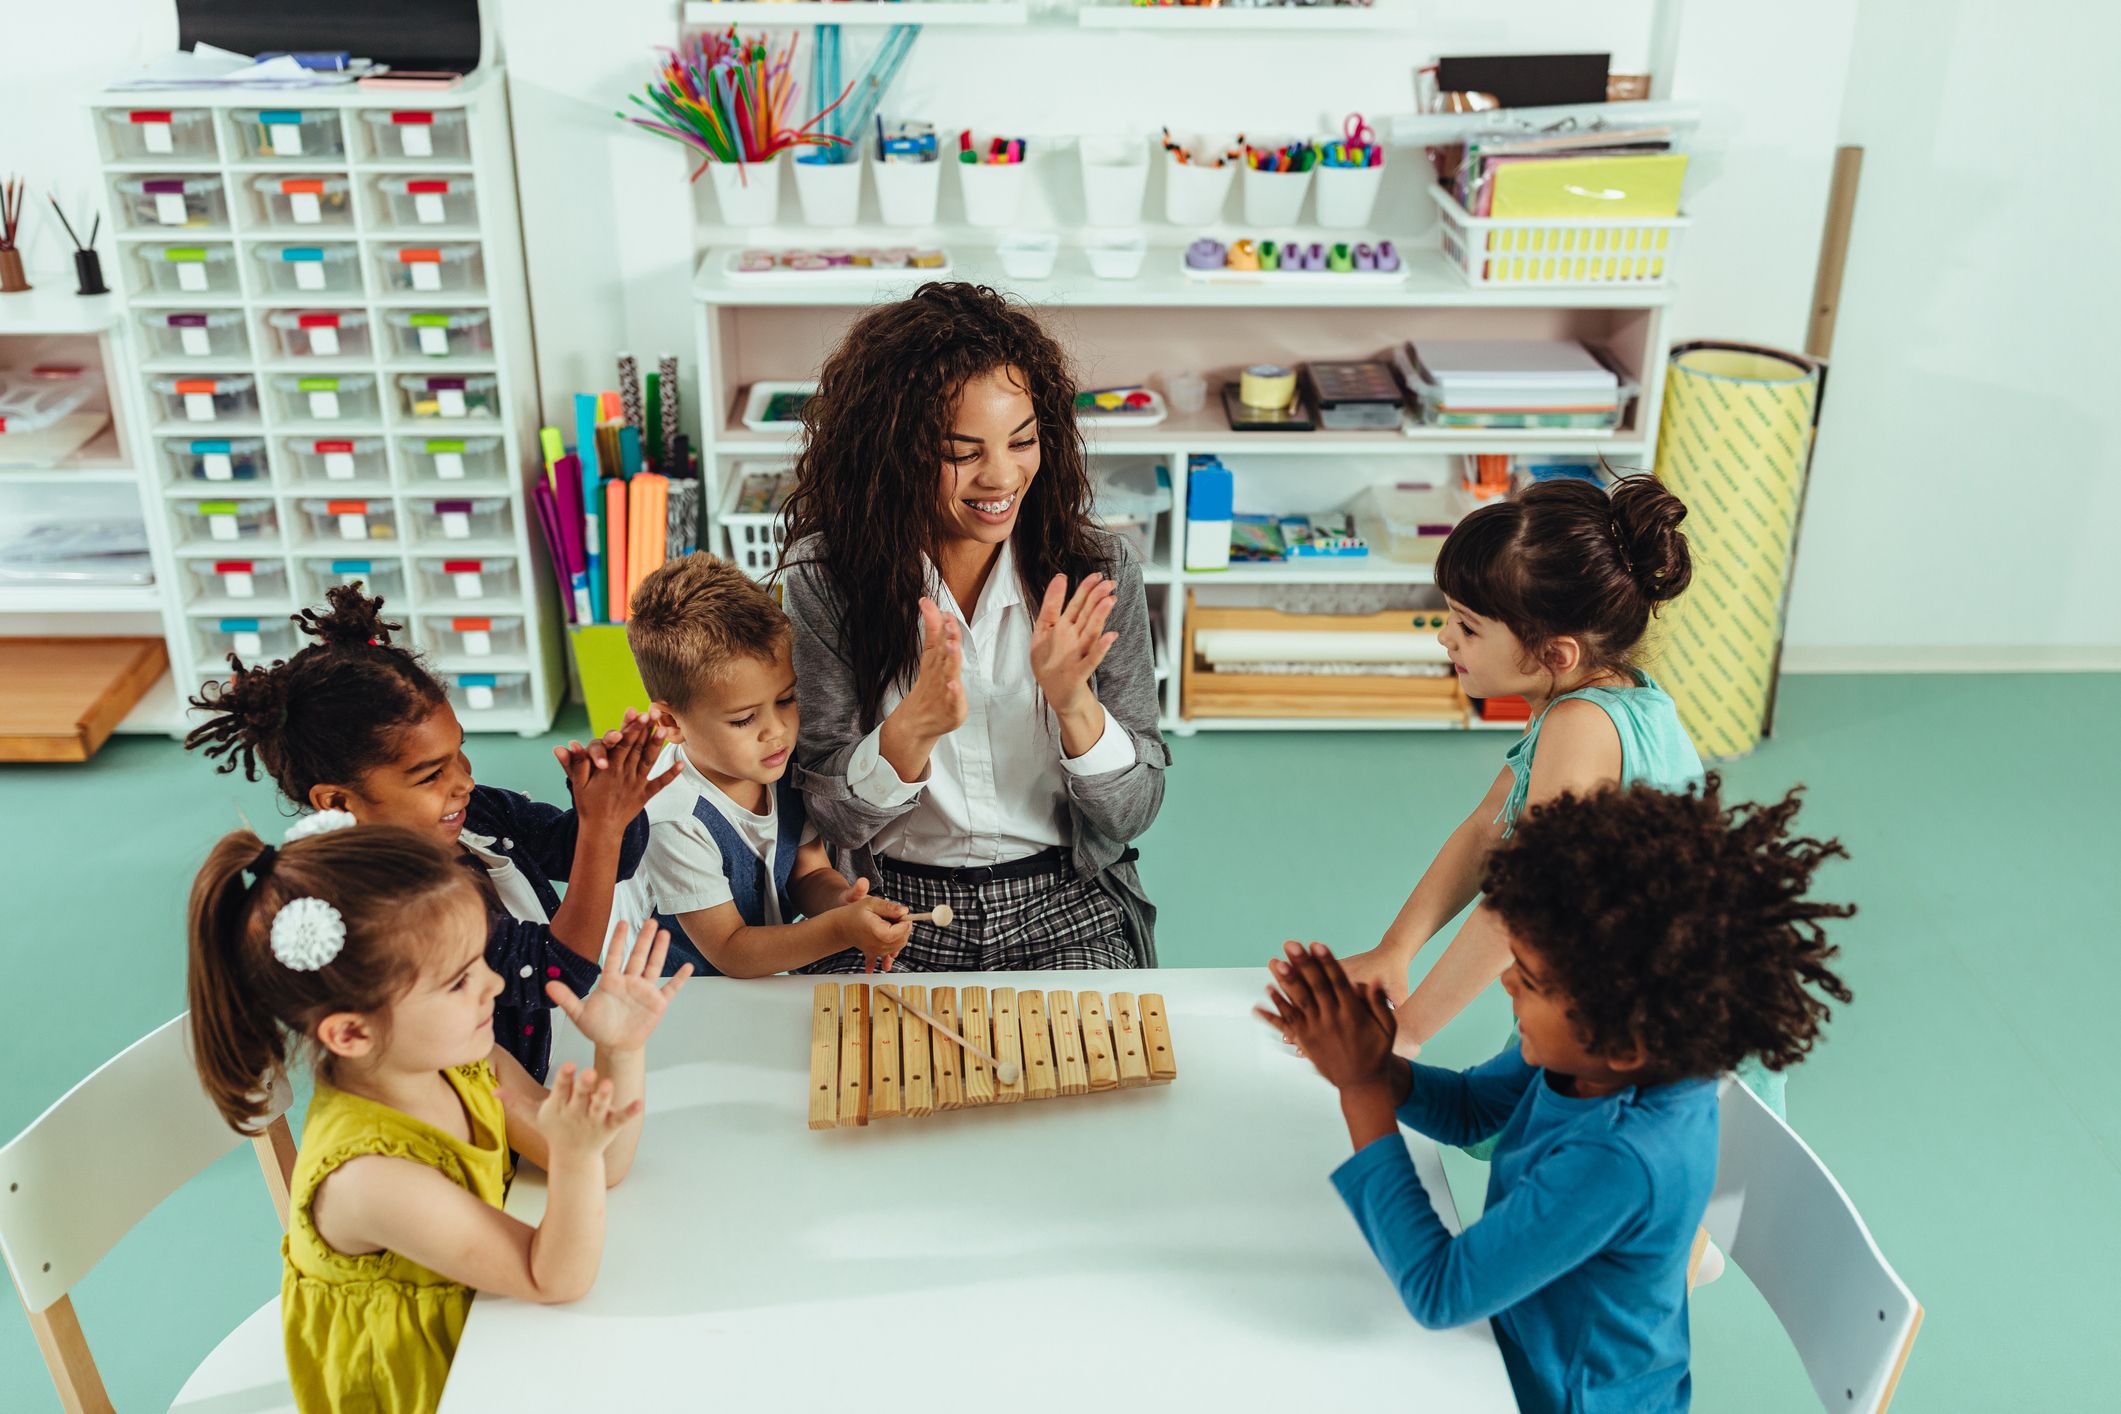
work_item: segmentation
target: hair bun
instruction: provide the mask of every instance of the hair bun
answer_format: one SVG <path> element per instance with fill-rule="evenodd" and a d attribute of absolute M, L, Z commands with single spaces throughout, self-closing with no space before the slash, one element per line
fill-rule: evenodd
<path fill-rule="evenodd" d="M 1655 604 L 1677 598 L 1691 582 L 1692 564 L 1687 540 L 1679 527 L 1688 514 L 1687 505 L 1649 474 L 1623 476 L 1612 485 L 1610 497 L 1613 529 L 1629 574 L 1646 598 Z"/>
<path fill-rule="evenodd" d="M 390 646 L 392 634 L 402 628 L 402 624 L 383 621 L 381 614 L 383 598 L 365 596 L 360 581 L 333 586 L 327 593 L 328 611 L 321 614 L 313 609 L 304 609 L 295 617 L 299 629 L 322 644 L 333 646 Z"/>

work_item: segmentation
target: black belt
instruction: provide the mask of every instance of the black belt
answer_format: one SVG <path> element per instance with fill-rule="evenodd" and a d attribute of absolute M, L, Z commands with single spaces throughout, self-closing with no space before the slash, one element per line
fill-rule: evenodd
<path fill-rule="evenodd" d="M 974 886 L 996 881 L 1018 879 L 1065 871 L 1070 866 L 1071 850 L 1056 845 L 1020 859 L 993 865 L 952 868 L 915 863 L 879 856 L 876 862 L 884 868 L 911 877 Z M 1137 850 L 1129 847 L 1115 863 L 1128 863 L 1140 858 Z"/>

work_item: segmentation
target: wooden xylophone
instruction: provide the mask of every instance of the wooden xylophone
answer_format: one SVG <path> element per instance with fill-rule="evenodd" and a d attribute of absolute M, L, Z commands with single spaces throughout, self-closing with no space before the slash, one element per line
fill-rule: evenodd
<path fill-rule="evenodd" d="M 934 1112 L 1168 1083 L 1177 1075 L 1163 998 L 1156 994 L 1113 993 L 1109 1010 L 1101 993 L 979 987 L 895 987 L 909 1005 L 925 1009 L 1018 1073 L 1013 1083 L 1003 1084 L 985 1058 L 972 1054 L 867 983 L 825 983 L 815 987 L 810 1075 L 809 1128 L 865 1125 L 873 1118 L 922 1117 Z"/>

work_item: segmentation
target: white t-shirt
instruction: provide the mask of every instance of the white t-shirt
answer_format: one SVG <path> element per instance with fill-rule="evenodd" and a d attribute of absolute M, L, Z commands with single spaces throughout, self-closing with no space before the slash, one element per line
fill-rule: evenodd
<path fill-rule="evenodd" d="M 961 677 L 967 708 L 967 721 L 937 741 L 924 779 L 905 783 L 880 751 L 881 724 L 857 745 L 848 764 L 848 788 L 861 800 L 886 809 L 917 798 L 917 806 L 890 823 L 874 840 L 875 853 L 913 863 L 954 868 L 1005 863 L 1069 843 L 1067 778 L 1126 770 L 1137 760 L 1134 741 L 1106 708 L 1101 736 L 1081 757 L 1066 759 L 1056 715 L 1047 704 L 1032 671 L 1030 652 L 1038 605 L 1025 601 L 1012 545 L 1004 541 L 969 622 L 931 563 L 928 567 L 929 591 L 943 612 L 964 622 Z M 885 717 L 904 699 L 904 690 L 895 684 L 880 702 Z"/>
<path fill-rule="evenodd" d="M 733 901 L 734 893 L 724 872 L 722 852 L 707 824 L 695 813 L 702 800 L 729 822 L 767 869 L 769 886 L 763 892 L 764 926 L 781 925 L 778 892 L 769 885 L 779 827 L 773 789 L 769 788 L 766 811 L 758 814 L 739 805 L 691 764 L 678 745 L 671 745 L 655 766 L 654 774 L 667 770 L 673 759 L 681 763 L 681 774 L 647 803 L 651 838 L 636 877 L 645 887 L 657 910 L 673 916 L 712 908 Z M 817 831 L 806 822 L 798 846 L 817 839 Z"/>
<path fill-rule="evenodd" d="M 537 923 L 547 923 L 551 920 L 534 888 L 509 857 L 495 849 L 496 839 L 465 830 L 459 834 L 459 843 L 485 866 L 502 907 L 516 920 Z"/>

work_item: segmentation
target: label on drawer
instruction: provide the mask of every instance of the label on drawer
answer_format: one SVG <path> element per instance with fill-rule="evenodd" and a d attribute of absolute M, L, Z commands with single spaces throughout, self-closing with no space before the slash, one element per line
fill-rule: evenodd
<path fill-rule="evenodd" d="M 322 261 L 293 261 L 295 282 L 299 290 L 320 291 L 326 288 L 326 274 Z"/>
<path fill-rule="evenodd" d="M 340 415 L 340 406 L 338 394 L 335 390 L 319 390 L 308 393 L 308 403 L 311 416 L 320 420 L 336 420 Z"/>
<path fill-rule="evenodd" d="M 400 138 L 402 156 L 426 158 L 433 156 L 432 129 L 433 114 L 420 112 L 399 112 L 392 115 L 393 125 Z"/>
<path fill-rule="evenodd" d="M 336 517 L 341 539 L 349 540 L 365 540 L 368 536 L 368 523 L 366 517 L 368 503 L 364 501 L 333 501 L 327 503 L 327 511 Z"/>
<path fill-rule="evenodd" d="M 436 503 L 435 508 L 440 520 L 444 538 L 458 539 L 470 538 L 471 532 L 470 519 L 471 503 L 467 501 L 445 501 Z"/>
<path fill-rule="evenodd" d="M 299 156 L 303 154 L 303 143 L 300 112 L 262 112 L 260 121 L 266 126 L 269 150 L 276 156 Z"/>
<path fill-rule="evenodd" d="M 240 657 L 254 659 L 263 655 L 262 637 L 256 620 L 223 620 L 221 627 L 230 634 L 232 651 Z"/>
<path fill-rule="evenodd" d="M 460 618 L 452 621 L 452 628 L 459 633 L 462 652 L 467 656 L 492 656 L 491 619 Z"/>
<path fill-rule="evenodd" d="M 193 421 L 212 421 L 216 419 L 214 397 L 211 391 L 204 392 L 186 392 L 182 394 L 186 418 Z"/>
<path fill-rule="evenodd" d="M 456 440 L 429 440 L 426 445 L 426 449 L 432 458 L 438 479 L 462 479 L 465 474 L 463 455 L 464 442 Z"/>
<path fill-rule="evenodd" d="M 205 452 L 201 453 L 201 468 L 205 479 L 217 481 L 233 480 L 231 455 L 227 450 Z"/>
<path fill-rule="evenodd" d="M 319 441 L 314 444 L 314 450 L 323 460 L 326 477 L 333 479 L 353 479 L 355 472 L 352 441 Z"/>
<path fill-rule="evenodd" d="M 442 194 L 438 192 L 416 192 L 413 196 L 416 221 L 421 224 L 443 224 L 447 218 Z"/>
<path fill-rule="evenodd" d="M 206 520 L 210 538 L 223 541 L 233 541 L 239 538 L 239 527 L 236 504 L 232 502 L 208 502 L 199 504 L 198 511 Z"/>
<path fill-rule="evenodd" d="M 322 181 L 313 179 L 291 179 L 280 182 L 280 191 L 289 198 L 292 220 L 298 224 L 315 224 L 321 222 L 321 209 L 320 204 L 323 187 Z"/>
<path fill-rule="evenodd" d="M 482 562 L 474 560 L 464 561 L 446 561 L 444 565 L 445 572 L 451 576 L 457 597 L 464 599 L 478 599 L 484 597 Z"/>
<path fill-rule="evenodd" d="M 177 262 L 177 280 L 180 290 L 187 292 L 205 292 L 208 288 L 207 270 L 203 260 Z"/>
<path fill-rule="evenodd" d="M 237 562 L 217 562 L 214 569 L 221 576 L 224 590 L 228 597 L 243 599 L 255 597 L 254 564 L 247 561 Z"/>
<path fill-rule="evenodd" d="M 153 192 L 156 222 L 169 226 L 182 226 L 188 223 L 189 218 L 183 192 Z"/>
<path fill-rule="evenodd" d="M 322 357 L 331 357 L 339 355 L 342 350 L 337 326 L 320 324 L 307 328 L 311 355 Z"/>
<path fill-rule="evenodd" d="M 212 352 L 209 332 L 204 326 L 204 316 L 197 316 L 198 323 L 187 323 L 178 327 L 181 349 L 187 356 L 207 356 Z M 175 323 L 180 316 L 173 316 L 171 322 Z"/>
<path fill-rule="evenodd" d="M 139 127 L 145 150 L 151 155 L 170 155 L 174 149 L 172 125 L 167 115 L 156 115 L 160 120 L 142 121 L 143 115 L 135 114 L 134 121 Z"/>
<path fill-rule="evenodd" d="M 467 707 L 476 710 L 490 710 L 494 705 L 494 687 L 490 679 L 477 681 L 469 679 L 459 679 L 466 695 Z"/>
<path fill-rule="evenodd" d="M 439 291 L 442 287 L 439 262 L 421 261 L 410 263 L 411 284 L 415 291 L 432 292 Z"/>

